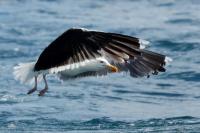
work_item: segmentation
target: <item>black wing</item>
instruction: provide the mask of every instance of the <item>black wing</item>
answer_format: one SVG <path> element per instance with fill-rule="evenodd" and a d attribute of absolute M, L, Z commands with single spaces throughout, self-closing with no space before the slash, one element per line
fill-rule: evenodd
<path fill-rule="evenodd" d="M 133 37 L 122 35 L 112 33 L 108 33 L 93 31 L 85 31 L 81 29 L 70 29 L 65 32 L 48 46 L 45 49 L 41 54 L 35 66 L 35 71 L 43 70 L 55 67 L 62 65 L 73 63 L 85 60 L 86 59 L 96 58 L 97 57 L 102 56 L 102 52 L 99 50 L 103 49 L 108 53 L 113 56 L 119 57 L 120 58 L 123 56 L 122 53 L 125 53 L 130 56 L 138 55 L 141 53 L 136 49 L 138 49 L 140 45 L 138 39 Z"/>
<path fill-rule="evenodd" d="M 90 31 L 79 29 L 69 29 L 60 36 L 47 47 L 45 49 L 41 54 L 35 66 L 35 71 L 45 70 L 50 68 L 57 67 L 63 65 L 79 62 L 88 59 L 97 58 L 95 57 L 105 56 L 109 58 L 112 62 L 119 65 L 121 71 L 129 70 L 132 73 L 136 73 L 137 76 L 143 76 L 152 71 L 164 71 L 165 57 L 164 55 L 159 54 L 145 50 L 140 49 L 140 44 L 138 38 L 128 36 L 114 33 L 108 33 L 96 31 Z"/>

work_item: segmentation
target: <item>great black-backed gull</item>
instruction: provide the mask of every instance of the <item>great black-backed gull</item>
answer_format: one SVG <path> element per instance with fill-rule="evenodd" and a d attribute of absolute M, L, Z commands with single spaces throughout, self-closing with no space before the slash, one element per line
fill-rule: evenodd
<path fill-rule="evenodd" d="M 157 53 L 144 49 L 148 42 L 135 37 L 114 33 L 109 33 L 97 31 L 90 31 L 85 29 L 71 28 L 65 32 L 55 40 L 47 47 L 43 51 L 36 62 L 22 63 L 14 67 L 14 74 L 15 78 L 23 83 L 34 82 L 34 86 L 33 89 L 29 90 L 28 94 L 34 93 L 37 89 L 37 82 L 43 78 L 45 84 L 45 88 L 39 92 L 39 96 L 43 96 L 48 89 L 46 78 L 46 74 L 54 74 L 58 75 L 60 79 L 64 80 L 81 77 L 88 76 L 106 75 L 107 73 L 120 72 L 124 71 L 129 72 L 131 77 L 140 77 L 145 76 L 149 77 L 150 74 L 156 74 L 159 72 L 165 72 L 165 64 L 171 59 L 164 55 Z"/>

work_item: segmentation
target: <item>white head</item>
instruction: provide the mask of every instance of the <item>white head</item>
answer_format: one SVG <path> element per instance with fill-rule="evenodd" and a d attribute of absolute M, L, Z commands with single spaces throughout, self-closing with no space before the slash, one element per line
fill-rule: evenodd
<path fill-rule="evenodd" d="M 97 62 L 96 62 L 99 66 L 103 66 L 104 67 L 108 65 L 110 65 L 110 63 L 104 58 L 101 57 L 96 59 Z"/>
<path fill-rule="evenodd" d="M 103 68 L 107 67 L 109 69 L 113 72 L 117 72 L 118 70 L 118 68 L 112 65 L 104 58 L 100 57 L 101 58 L 97 58 L 96 66 L 97 64 L 98 66 Z"/>

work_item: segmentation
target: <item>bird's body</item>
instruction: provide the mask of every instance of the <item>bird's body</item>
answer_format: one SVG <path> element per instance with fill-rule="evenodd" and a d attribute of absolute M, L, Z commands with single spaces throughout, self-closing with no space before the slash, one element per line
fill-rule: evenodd
<path fill-rule="evenodd" d="M 164 55 L 153 52 L 143 49 L 147 42 L 137 38 L 119 34 L 113 33 L 108 33 L 96 31 L 91 31 L 80 29 L 70 29 L 65 32 L 59 37 L 55 40 L 47 47 L 43 51 L 36 62 L 20 64 L 13 69 L 15 69 L 14 74 L 17 79 L 24 83 L 32 81 L 36 82 L 34 88 L 29 91 L 28 94 L 33 93 L 37 88 L 37 81 L 43 77 L 45 84 L 45 89 L 42 90 L 39 95 L 43 95 L 48 89 L 47 82 L 45 76 L 48 74 L 57 74 L 62 80 L 66 80 L 70 78 L 74 78 L 88 76 L 103 75 L 114 72 L 128 71 L 132 77 L 136 77 L 149 76 L 152 72 L 152 74 L 156 74 L 159 72 L 164 72 L 165 70 L 164 66 L 168 58 Z"/>

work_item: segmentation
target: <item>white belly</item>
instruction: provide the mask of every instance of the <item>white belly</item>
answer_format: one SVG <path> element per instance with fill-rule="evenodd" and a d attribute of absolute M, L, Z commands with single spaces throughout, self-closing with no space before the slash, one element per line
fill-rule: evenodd
<path fill-rule="evenodd" d="M 80 65 L 76 67 L 75 65 L 73 69 L 68 69 L 59 73 L 63 74 L 61 75 L 64 76 L 69 77 L 78 75 L 79 74 L 90 71 L 90 72 L 93 71 L 98 71 L 104 68 L 104 66 L 100 66 L 96 64 L 99 64 L 95 62 L 97 61 L 95 61 L 91 62 L 85 63 L 85 65 Z"/>
<path fill-rule="evenodd" d="M 93 72 L 98 71 L 104 69 L 108 64 L 109 66 L 109 62 L 103 57 L 99 57 L 99 58 L 88 60 L 82 61 L 84 62 L 79 62 L 71 64 L 69 64 L 57 67 L 51 68 L 47 70 L 42 71 L 39 73 L 54 74 L 58 74 L 63 76 L 67 78 L 68 77 L 72 77 L 80 74 L 86 72 Z M 103 64 L 102 62 L 103 60 Z"/>

